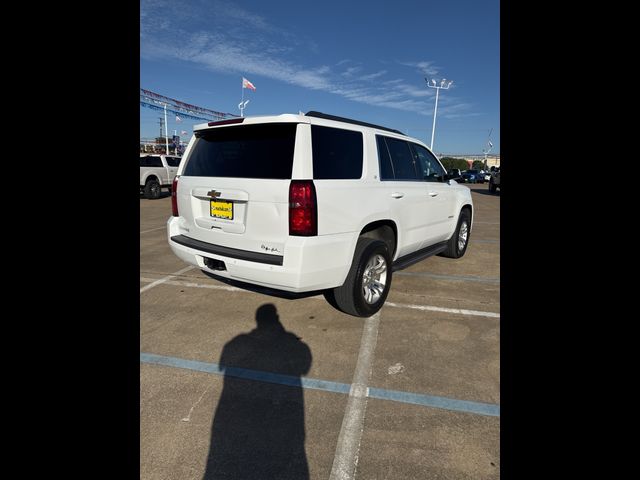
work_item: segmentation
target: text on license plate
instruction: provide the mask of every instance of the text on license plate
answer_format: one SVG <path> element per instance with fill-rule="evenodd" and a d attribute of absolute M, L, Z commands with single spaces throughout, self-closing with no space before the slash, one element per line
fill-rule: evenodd
<path fill-rule="evenodd" d="M 227 219 L 233 220 L 233 203 L 224 201 L 212 200 L 210 202 L 210 213 L 212 217 Z"/>

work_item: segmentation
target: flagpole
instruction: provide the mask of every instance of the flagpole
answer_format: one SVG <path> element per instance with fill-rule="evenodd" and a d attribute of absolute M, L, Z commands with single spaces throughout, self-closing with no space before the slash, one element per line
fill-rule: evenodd
<path fill-rule="evenodd" d="M 167 106 L 165 102 L 164 107 L 165 130 L 166 148 L 166 155 L 169 155 L 168 134 L 167 115 Z"/>
<path fill-rule="evenodd" d="M 241 84 L 242 82 L 242 89 L 241 87 L 242 93 L 241 105 L 240 109 L 241 113 L 241 117 L 243 117 L 244 103 L 244 79 L 243 77 Z"/>

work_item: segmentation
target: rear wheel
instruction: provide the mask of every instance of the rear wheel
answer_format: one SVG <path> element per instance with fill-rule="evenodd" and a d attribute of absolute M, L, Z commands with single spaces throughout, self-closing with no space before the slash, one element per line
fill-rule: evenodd
<path fill-rule="evenodd" d="M 325 297 L 330 304 L 345 313 L 360 317 L 368 317 L 375 314 L 383 306 L 389 291 L 392 278 L 391 259 L 387 244 L 381 241 L 369 238 L 360 237 L 357 244 L 351 268 L 343 285 L 332 290 L 325 292 Z"/>
<path fill-rule="evenodd" d="M 467 209 L 463 209 L 460 214 L 457 227 L 454 233 L 447 243 L 447 248 L 439 255 L 450 258 L 459 258 L 463 256 L 467 249 L 470 232 L 470 214 Z"/>
<path fill-rule="evenodd" d="M 161 188 L 159 182 L 154 179 L 149 179 L 146 183 L 144 192 L 146 198 L 151 199 L 156 199 L 160 197 L 160 192 Z"/>

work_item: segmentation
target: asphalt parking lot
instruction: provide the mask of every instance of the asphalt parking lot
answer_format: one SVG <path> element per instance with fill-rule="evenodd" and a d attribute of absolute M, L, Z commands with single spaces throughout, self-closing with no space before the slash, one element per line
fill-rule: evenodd
<path fill-rule="evenodd" d="M 498 479 L 500 474 L 500 239 L 500 194 L 490 194 L 486 184 L 471 185 L 475 210 L 473 230 L 465 257 L 456 260 L 435 256 L 394 274 L 388 301 L 379 313 L 368 319 L 352 317 L 333 309 L 322 296 L 291 300 L 245 291 L 217 281 L 177 259 L 167 244 L 165 223 L 171 212 L 170 197 L 165 193 L 159 201 L 140 198 L 140 479 L 265 479 Z"/>

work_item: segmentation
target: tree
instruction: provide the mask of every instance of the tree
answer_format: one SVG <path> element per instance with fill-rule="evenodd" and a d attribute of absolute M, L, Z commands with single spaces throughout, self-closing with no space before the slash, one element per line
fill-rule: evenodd
<path fill-rule="evenodd" d="M 484 168 L 484 161 L 480 160 L 475 160 L 472 165 L 472 169 L 483 170 Z"/>
<path fill-rule="evenodd" d="M 445 168 L 448 170 L 455 168 L 462 170 L 467 170 L 469 167 L 467 161 L 463 159 L 450 157 L 444 157 L 440 159 L 440 160 Z"/>

